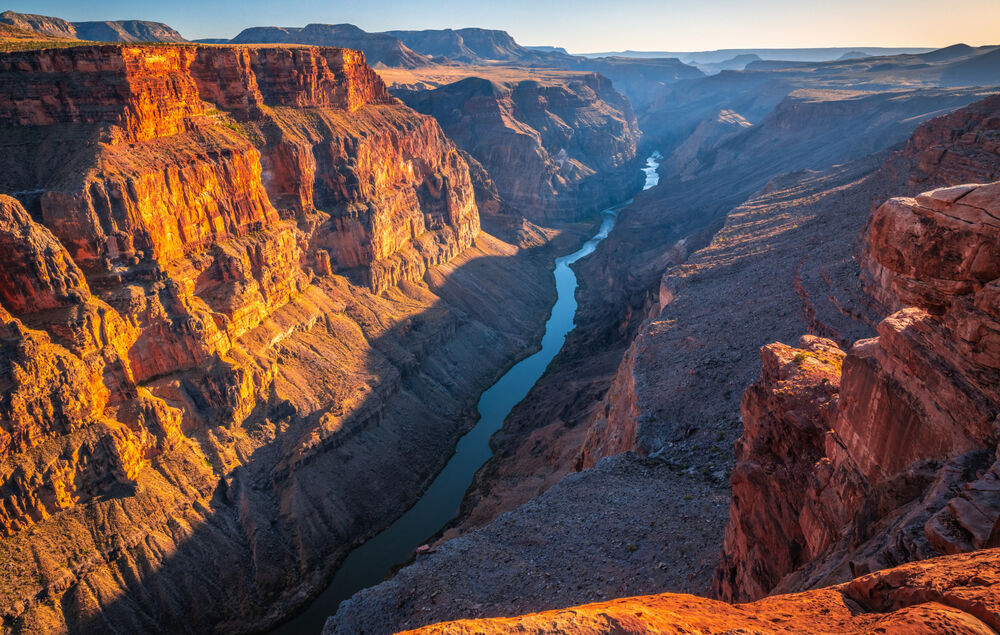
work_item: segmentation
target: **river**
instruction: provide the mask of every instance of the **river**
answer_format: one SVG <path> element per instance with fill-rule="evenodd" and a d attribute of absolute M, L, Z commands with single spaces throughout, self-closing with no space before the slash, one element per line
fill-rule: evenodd
<path fill-rule="evenodd" d="M 570 265 L 592 253 L 613 227 L 619 210 L 629 204 L 631 200 L 602 211 L 602 222 L 598 232 L 575 252 L 556 259 L 554 273 L 557 291 L 557 300 L 547 321 L 540 350 L 516 364 L 482 394 L 478 404 L 480 418 L 475 426 L 459 440 L 452 457 L 417 503 L 390 526 L 349 553 L 325 590 L 301 612 L 272 631 L 275 635 L 296 635 L 320 632 L 327 618 L 335 613 L 340 603 L 358 591 L 382 582 L 395 566 L 407 561 L 417 548 L 455 516 L 476 472 L 493 455 L 488 441 L 502 425 L 507 415 L 528 393 L 560 350 L 567 335 L 573 329 L 577 305 L 575 294 L 578 280 Z M 646 162 L 644 191 L 656 185 L 659 177 L 656 171 L 662 157 L 655 151 Z"/>

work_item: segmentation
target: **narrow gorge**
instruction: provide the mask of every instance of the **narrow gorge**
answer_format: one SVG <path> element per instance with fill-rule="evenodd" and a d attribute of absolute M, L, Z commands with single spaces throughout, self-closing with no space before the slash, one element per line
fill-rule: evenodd
<path fill-rule="evenodd" d="M 430 548 L 422 543 L 454 518 L 475 473 L 491 456 L 490 439 L 500 428 L 514 406 L 523 400 L 560 349 L 567 335 L 573 328 L 576 309 L 575 291 L 578 283 L 571 266 L 591 253 L 613 228 L 619 208 L 609 208 L 601 213 L 602 221 L 598 232 L 573 253 L 556 258 L 554 271 L 557 299 L 546 322 L 540 350 L 516 364 L 482 394 L 477 407 L 479 418 L 475 426 L 460 439 L 452 456 L 418 501 L 391 526 L 348 555 L 330 584 L 308 608 L 276 631 L 287 634 L 322 630 L 327 618 L 340 604 L 355 593 L 378 583 L 390 573 L 394 567 L 405 563 L 413 553 L 427 552 Z M 646 159 L 644 190 L 657 185 L 658 152 Z M 629 205 L 629 200 L 619 206 Z"/>

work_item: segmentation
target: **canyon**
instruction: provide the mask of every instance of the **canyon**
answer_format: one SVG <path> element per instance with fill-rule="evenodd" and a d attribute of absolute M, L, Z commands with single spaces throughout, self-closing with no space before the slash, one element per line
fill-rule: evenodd
<path fill-rule="evenodd" d="M 809 275 L 809 260 L 827 258 L 816 243 L 795 265 L 795 290 L 812 334 L 803 335 L 794 346 L 771 342 L 760 349 L 760 376 L 743 394 L 740 408 L 744 431 L 737 444 L 724 556 L 713 581 L 714 595 L 735 604 L 675 593 L 631 597 L 555 610 L 538 601 L 525 616 L 489 618 L 496 606 L 479 609 L 488 619 L 465 619 L 416 629 L 419 633 L 598 632 L 732 632 L 736 629 L 765 633 L 959 632 L 990 633 L 997 627 L 997 528 L 1000 524 L 996 493 L 996 362 L 991 342 L 996 332 L 989 295 L 996 278 L 995 237 L 1000 202 L 997 165 L 998 99 L 994 96 L 920 127 L 905 146 L 868 172 L 784 178 L 728 216 L 726 227 L 682 269 L 752 258 L 752 251 L 732 252 L 747 236 L 740 224 L 759 227 L 769 238 L 769 249 L 781 252 L 780 234 L 801 234 L 802 211 L 822 217 L 824 208 L 881 198 L 884 189 L 911 191 L 943 182 L 944 187 L 888 200 L 871 210 L 863 206 L 854 225 L 863 235 L 859 261 L 848 272 L 865 283 L 837 288 L 844 280 L 827 260 L 822 271 Z M 589 433 L 635 446 L 650 438 L 651 416 L 613 435 L 614 413 Z M 628 353 L 632 417 L 648 412 L 639 392 L 654 374 L 641 368 Z M 468 536 L 503 544 L 503 527 L 524 514 L 523 508 Z M 671 304 L 692 293 L 692 283 L 668 271 L 663 297 Z M 635 356 L 648 355 L 665 326 L 653 320 L 644 327 Z M 846 349 L 844 326 L 852 317 L 875 331 Z M 651 454 L 647 462 L 675 470 L 681 442 L 674 439 L 669 450 Z M 559 484 L 538 500 L 554 508 Z M 594 471 L 609 471 L 620 455 L 599 462 Z M 335 633 L 342 622 L 339 612 L 326 629 Z M 823 228 L 828 231 L 839 214 L 829 213 Z M 980 177 L 990 183 L 953 185 Z M 817 194 L 808 181 L 825 181 Z M 755 285 L 757 295 L 774 293 Z"/>
<path fill-rule="evenodd" d="M 581 267 L 581 290 L 577 326 L 546 374 L 493 438 L 494 457 L 478 475 L 459 516 L 429 552 L 386 582 L 347 601 L 327 624 L 326 632 L 393 632 L 446 620 L 513 615 L 548 610 L 609 598 L 669 590 L 746 600 L 746 596 L 727 596 L 724 583 L 733 559 L 752 572 L 789 560 L 805 565 L 811 554 L 788 532 L 756 545 L 752 555 L 728 546 L 719 570 L 727 516 L 751 524 L 753 536 L 770 536 L 777 528 L 756 520 L 785 515 L 779 509 L 806 487 L 800 479 L 775 493 L 773 459 L 803 452 L 806 466 L 821 456 L 776 434 L 763 467 L 755 456 L 733 466 L 731 448 L 741 430 L 739 397 L 761 372 L 758 349 L 777 339 L 794 343 L 802 332 L 822 337 L 834 348 L 871 337 L 887 311 L 872 298 L 875 287 L 865 288 L 853 251 L 871 210 L 895 195 L 914 195 L 933 187 L 996 180 L 995 98 L 980 101 L 990 90 L 959 91 L 934 89 L 864 97 L 796 93 L 731 139 L 741 145 L 777 133 L 788 138 L 766 162 L 760 149 L 730 155 L 723 167 L 698 168 L 696 177 L 668 176 L 623 211 L 613 233 Z M 852 572 L 840 544 L 823 568 L 827 577 L 801 573 L 748 599 L 848 580 L 854 574 L 944 552 L 893 552 Z M 740 509 L 729 509 L 729 470 L 733 470 L 733 495 L 752 465 L 755 494 Z M 867 126 L 866 139 L 886 139 L 877 146 L 836 145 Z M 829 138 L 822 153 L 795 150 L 796 137 L 814 144 Z M 887 543 L 870 514 L 863 522 L 874 533 L 870 549 Z M 940 119 L 937 112 L 972 101 L 973 105 Z M 850 105 L 851 115 L 839 121 L 826 114 Z M 909 144 L 893 153 L 886 146 L 913 134 Z M 551 530 L 539 531 L 546 519 L 559 519 Z M 730 328 L 733 314 L 742 315 L 739 329 Z M 744 576 L 732 585 L 752 590 Z M 760 416 L 777 416 L 769 402 Z M 892 128 L 905 119 L 910 131 Z"/>
<path fill-rule="evenodd" d="M 0 365 L 0 613 L 9 632 L 548 632 L 992 632 L 1000 627 L 995 599 L 1000 545 L 998 231 L 1000 224 L 1000 48 L 958 45 L 934 51 L 813 61 L 740 58 L 690 65 L 673 58 L 570 55 L 553 47 L 523 47 L 504 31 L 481 29 L 368 32 L 349 24 L 249 28 L 232 40 L 188 42 L 167 25 L 140 21 L 78 22 L 6 11 L 0 24 Z"/>
<path fill-rule="evenodd" d="M 508 366 L 533 349 L 554 294 L 549 281 L 553 254 L 575 243 L 588 224 L 543 232 L 482 202 L 488 223 L 515 237 L 509 243 L 481 231 L 477 195 L 495 190 L 487 175 L 475 171 L 435 121 L 399 104 L 357 51 L 327 48 L 101 45 L 14 52 L 0 59 L 0 132 L 6 147 L 2 230 L 4 484 L 3 489 L 3 611 L 6 627 L 21 631 L 259 630 L 317 591 L 349 549 L 409 507 L 447 458 L 456 439 L 475 422 L 474 400 Z"/>

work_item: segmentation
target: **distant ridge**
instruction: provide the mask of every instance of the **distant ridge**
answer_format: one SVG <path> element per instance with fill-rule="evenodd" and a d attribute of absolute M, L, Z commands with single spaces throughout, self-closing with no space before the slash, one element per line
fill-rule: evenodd
<path fill-rule="evenodd" d="M 838 57 L 836 61 L 841 61 L 853 59 L 860 59 L 872 56 L 864 51 L 856 50 L 852 50 Z"/>
<path fill-rule="evenodd" d="M 412 68 L 431 65 L 460 63 L 476 65 L 509 64 L 519 66 L 597 72 L 609 78 L 638 108 L 650 102 L 664 85 L 683 79 L 690 79 L 703 76 L 703 72 L 676 59 L 587 58 L 564 53 L 554 47 L 529 48 L 521 45 L 508 33 L 502 30 L 474 28 L 410 31 L 404 30 L 370 33 L 350 24 L 332 25 L 311 24 L 304 27 L 256 27 L 245 30 L 232 39 L 231 43 L 291 43 L 347 47 L 362 50 L 373 66 Z"/>
<path fill-rule="evenodd" d="M 364 51 L 368 62 L 374 66 L 380 65 L 407 68 L 413 68 L 431 63 L 429 56 L 415 52 L 397 38 L 383 33 L 370 33 L 350 24 L 309 24 L 304 27 L 281 27 L 267 26 L 247 28 L 229 42 L 236 44 L 285 43 L 343 47 Z"/>
<path fill-rule="evenodd" d="M 113 21 L 71 22 L 55 17 L 6 11 L 0 14 L 0 24 L 5 24 L 20 30 L 48 37 L 111 42 L 183 42 L 187 41 L 176 30 L 163 23 L 137 20 Z"/>
<path fill-rule="evenodd" d="M 976 49 L 964 43 L 960 43 L 932 51 L 919 56 L 924 60 L 930 62 L 935 62 L 946 61 L 962 57 L 966 57 L 975 53 Z"/>
<path fill-rule="evenodd" d="M 436 57 L 443 57 L 456 61 L 470 63 L 478 63 L 498 61 L 524 63 L 550 63 L 570 56 L 551 47 L 547 50 L 532 49 L 518 44 L 508 32 L 501 30 L 477 28 L 426 30 L 417 31 L 405 30 L 388 31 L 384 34 L 399 38 L 407 46 L 426 55 Z"/>
<path fill-rule="evenodd" d="M 553 53 L 560 53 L 565 55 L 569 55 L 568 51 L 564 47 L 548 46 L 531 46 L 525 45 L 526 49 L 543 52 Z"/>
<path fill-rule="evenodd" d="M 675 57 L 686 63 L 696 63 L 700 64 L 719 63 L 741 54 L 756 54 L 763 60 L 806 61 L 832 61 L 848 52 L 853 53 L 862 52 L 870 56 L 878 56 L 908 54 L 920 54 L 932 51 L 933 47 L 888 48 L 884 47 L 828 47 L 826 48 L 769 48 L 723 49 L 693 52 L 643 51 L 628 50 L 619 52 L 585 53 L 579 54 L 588 57 L 619 56 L 643 58 Z"/>

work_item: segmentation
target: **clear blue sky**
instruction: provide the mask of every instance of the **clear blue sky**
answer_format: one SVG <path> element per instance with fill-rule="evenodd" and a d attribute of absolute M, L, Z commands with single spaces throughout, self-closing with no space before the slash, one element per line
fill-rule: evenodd
<path fill-rule="evenodd" d="M 300 26 L 310 22 L 355 24 L 367 30 L 479 27 L 506 29 L 522 44 L 565 46 L 571 53 L 627 49 L 684 51 L 722 48 L 852 46 L 944 46 L 962 41 L 973 45 L 1000 44 L 1000 0 L 561 0 L 354 0 L 345 2 L 338 0 L 167 0 L 140 2 L 121 0 L 37 0 L 7 3 L 10 10 L 56 16 L 71 20 L 143 19 L 164 22 L 179 30 L 185 38 L 232 37 L 245 27 L 265 25 Z"/>

